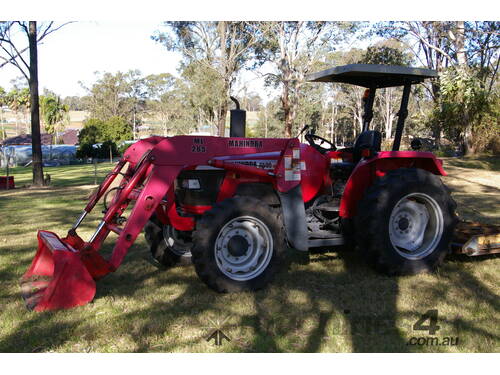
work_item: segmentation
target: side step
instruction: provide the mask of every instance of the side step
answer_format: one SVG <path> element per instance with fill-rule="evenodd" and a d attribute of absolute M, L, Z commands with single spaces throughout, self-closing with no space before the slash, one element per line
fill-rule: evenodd
<path fill-rule="evenodd" d="M 308 240 L 308 248 L 326 247 L 339 246 L 344 244 L 345 242 L 344 236 L 340 234 L 336 235 L 332 235 L 331 237 L 327 238 L 314 238 L 314 236 L 310 236 Z"/>

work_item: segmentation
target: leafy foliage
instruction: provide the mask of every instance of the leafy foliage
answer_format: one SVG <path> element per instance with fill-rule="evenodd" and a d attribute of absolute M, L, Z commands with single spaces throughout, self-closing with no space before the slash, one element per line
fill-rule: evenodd
<path fill-rule="evenodd" d="M 60 97 L 50 95 L 52 96 L 44 96 L 40 97 L 40 106 L 41 114 L 44 120 L 45 124 L 45 128 L 46 132 L 50 134 L 54 134 L 58 131 L 61 131 L 64 126 L 63 121 L 66 119 L 69 109 L 68 105 L 62 104 Z"/>
<path fill-rule="evenodd" d="M 384 44 L 380 45 L 369 46 L 358 63 L 369 64 L 376 64 L 393 65 L 406 66 L 410 65 L 413 59 L 409 53 L 404 51 L 403 47 L 401 45 L 394 47 L 387 45 Z"/>
<path fill-rule="evenodd" d="M 466 145 L 476 151 L 483 151 L 493 137 L 500 133 L 498 95 L 488 95 L 487 90 L 481 83 L 479 70 L 462 66 L 448 68 L 441 76 L 441 90 L 440 100 L 431 114 L 430 121 L 438 121 L 449 140 L 465 144 L 466 138 L 470 136 L 470 144 Z"/>
<path fill-rule="evenodd" d="M 53 21 L 45 23 L 37 23 L 37 21 L 0 21 L 0 61 L 3 62 L 0 67 L 10 64 L 16 67 L 29 84 L 29 90 L 32 109 L 31 114 L 32 152 L 33 185 L 38 186 L 44 186 L 44 181 L 41 144 L 40 131 L 39 104 L 38 81 L 38 69 L 37 48 L 38 44 L 50 34 L 56 31 L 66 24 L 56 26 Z M 20 31 L 26 37 L 23 44 L 17 35 L 16 31 Z M 25 55 L 26 50 L 29 50 L 29 61 Z"/>
<path fill-rule="evenodd" d="M 93 157 L 104 158 L 109 157 L 109 149 L 111 146 L 114 155 L 118 155 L 117 143 L 132 139 L 132 130 L 131 126 L 127 121 L 120 117 L 113 117 L 106 121 L 103 121 L 99 119 L 92 118 L 85 121 L 84 125 L 79 134 L 79 148 L 77 151 L 77 157 Z M 94 146 L 99 143 L 103 144 L 96 147 Z"/>
<path fill-rule="evenodd" d="M 406 121 L 405 135 L 433 138 L 436 144 L 460 143 L 469 151 L 482 151 L 495 146 L 495 135 L 498 131 L 499 103 L 499 86 L 497 77 L 499 65 L 500 21 L 397 21 L 372 24 L 368 33 L 363 34 L 367 24 L 362 22 L 319 22 L 287 21 L 279 22 L 177 21 L 164 23 L 152 38 L 168 50 L 179 52 L 182 57 L 177 76 L 167 73 L 144 76 L 137 70 L 97 74 L 95 82 L 89 85 L 87 97 L 68 97 L 62 101 L 54 94 L 43 94 L 58 99 L 51 105 L 65 105 L 74 110 L 88 110 L 91 116 L 81 134 L 81 143 L 99 143 L 110 140 L 137 138 L 137 133 L 130 136 L 130 128 L 165 136 L 197 132 L 224 135 L 228 121 L 226 116 L 230 106 L 229 95 L 237 96 L 244 109 L 259 112 L 251 115 L 253 126 L 248 126 L 248 135 L 273 136 L 293 136 L 306 124 L 314 126 L 318 134 L 340 144 L 352 142 L 362 127 L 362 102 L 363 88 L 341 84 L 327 85 L 306 83 L 306 74 L 329 67 L 353 63 L 422 66 L 437 70 L 440 77 L 415 86 L 409 104 L 409 116 Z M 372 127 L 382 132 L 385 143 L 389 144 L 393 135 L 402 92 L 401 88 L 377 89 Z M 278 93 L 264 105 L 258 95 L 249 94 L 239 81 L 245 69 L 253 70 L 266 84 L 268 89 L 278 89 Z M 23 87 L 17 87 L 10 97 L 9 105 L 26 115 L 29 108 L 29 96 L 21 95 Z M 349 48 L 355 42 L 376 34 L 383 39 L 364 49 Z M 50 123 L 62 124 L 55 111 Z M 44 114 L 49 133 L 55 131 Z"/>
<path fill-rule="evenodd" d="M 97 75 L 98 79 L 90 88 L 87 88 L 89 95 L 87 103 L 88 110 L 90 111 L 90 117 L 106 121 L 113 117 L 120 117 L 131 123 L 135 120 L 139 123 L 139 118 L 135 119 L 136 115 L 145 111 L 146 88 L 144 80 L 139 71 L 133 70 L 126 73 L 118 72 L 114 74 L 106 72 L 107 73 Z"/>
<path fill-rule="evenodd" d="M 318 70 L 326 67 L 325 61 L 330 51 L 334 49 L 336 44 L 347 40 L 359 29 L 360 23 L 336 22 L 316 22 L 291 21 L 287 22 L 263 22 L 259 26 L 262 31 L 263 37 L 254 47 L 256 65 L 261 65 L 267 62 L 273 65 L 273 72 L 268 74 L 266 78 L 266 84 L 275 88 L 280 87 L 281 91 L 280 97 L 284 118 L 284 135 L 288 137 L 292 135 L 300 106 L 299 102 L 301 98 L 306 75 L 314 70 Z"/>
<path fill-rule="evenodd" d="M 221 21 L 205 22 L 189 21 L 164 22 L 165 29 L 159 31 L 151 38 L 165 46 L 168 50 L 181 52 L 183 59 L 183 68 L 193 68 L 206 73 L 208 77 L 215 77 L 209 82 L 217 84 L 207 86 L 214 90 L 212 96 L 217 101 L 217 105 L 211 108 L 216 119 L 219 136 L 224 136 L 229 97 L 237 74 L 251 58 L 251 49 L 260 38 L 262 33 L 258 27 L 259 22 L 249 22 L 239 21 L 235 22 Z"/>

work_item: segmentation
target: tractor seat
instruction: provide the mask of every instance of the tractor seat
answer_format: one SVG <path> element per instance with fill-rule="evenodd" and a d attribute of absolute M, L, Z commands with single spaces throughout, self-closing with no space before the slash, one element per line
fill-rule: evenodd
<path fill-rule="evenodd" d="M 352 152 L 353 156 L 353 163 L 348 162 L 336 163 L 332 164 L 330 168 L 331 172 L 332 178 L 345 178 L 349 177 L 357 163 L 362 159 L 362 149 L 369 149 L 375 152 L 379 152 L 381 149 L 381 132 L 374 130 L 369 130 L 361 133 L 356 139 L 353 147 L 341 149 L 338 151 L 348 152 Z"/>
<path fill-rule="evenodd" d="M 379 152 L 381 149 L 381 133 L 376 130 L 368 130 L 364 131 L 356 138 L 353 149 L 353 158 L 354 164 L 358 162 L 362 159 L 361 153 L 363 149 L 369 149 L 374 152 Z"/>

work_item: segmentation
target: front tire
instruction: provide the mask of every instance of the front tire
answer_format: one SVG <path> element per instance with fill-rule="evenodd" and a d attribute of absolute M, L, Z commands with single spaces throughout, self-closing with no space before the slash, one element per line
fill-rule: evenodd
<path fill-rule="evenodd" d="M 258 199 L 243 196 L 229 199 L 214 205 L 212 209 L 204 214 L 197 223 L 193 236 L 193 245 L 192 252 L 195 269 L 200 279 L 217 292 L 235 292 L 260 289 L 268 284 L 284 263 L 284 258 L 286 250 L 284 232 L 279 210 L 272 208 Z"/>
<path fill-rule="evenodd" d="M 390 275 L 406 275 L 435 270 L 443 261 L 450 248 L 450 244 L 457 221 L 455 213 L 456 204 L 439 177 L 424 170 L 411 168 L 403 168 L 390 171 L 384 176 L 376 180 L 367 190 L 364 197 L 360 202 L 355 220 L 356 236 L 359 249 L 378 270 Z"/>
<path fill-rule="evenodd" d="M 178 231 L 170 225 L 163 225 L 155 215 L 153 215 L 144 228 L 145 237 L 150 249 L 152 257 L 161 264 L 166 267 L 191 265 L 192 261 L 191 250 L 192 244 L 187 233 Z"/>

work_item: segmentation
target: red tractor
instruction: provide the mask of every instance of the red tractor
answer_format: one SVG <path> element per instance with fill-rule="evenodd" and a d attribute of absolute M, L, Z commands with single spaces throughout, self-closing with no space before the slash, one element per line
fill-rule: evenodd
<path fill-rule="evenodd" d="M 244 124 L 233 119 L 230 137 L 191 136 L 155 137 L 140 140 L 130 147 L 90 200 L 79 218 L 63 239 L 48 231 L 38 231 L 39 248 L 30 268 L 23 277 L 23 295 L 29 307 L 38 311 L 83 305 L 94 297 L 96 280 L 118 269 L 129 248 L 143 229 L 154 258 L 167 266 L 192 262 L 199 277 L 211 288 L 219 292 L 254 290 L 264 287 L 282 266 L 288 247 L 305 252 L 313 248 L 329 248 L 337 246 L 358 247 L 362 255 L 378 269 L 389 274 L 411 274 L 435 269 L 449 252 L 456 222 L 455 203 L 439 177 L 446 175 L 441 162 L 430 152 L 399 151 L 411 85 L 436 76 L 433 70 L 391 66 L 355 64 L 337 67 L 314 74 L 309 79 L 314 82 L 343 82 L 368 88 L 365 100 L 364 128 L 351 147 L 339 149 L 329 141 L 307 131 L 304 137 L 307 143 L 300 143 L 298 138 L 284 139 L 244 138 Z M 369 128 L 376 88 L 404 86 L 392 151 L 381 151 L 381 133 Z M 92 237 L 86 242 L 75 232 L 83 219 L 109 190 L 113 195 L 106 206 L 104 216 Z M 111 231 L 119 235 L 111 256 L 108 260 L 99 254 L 99 248 Z M 112 182 L 119 174 L 122 178 L 117 187 L 110 188 Z M 130 203 L 134 205 L 127 218 L 123 215 Z"/>

